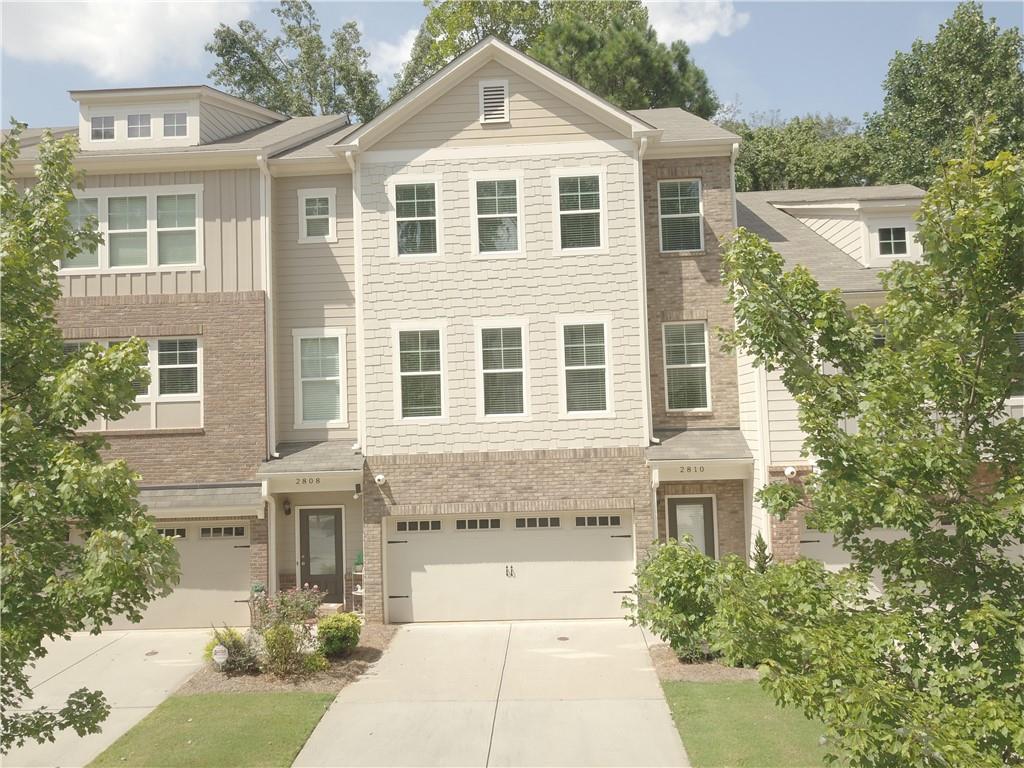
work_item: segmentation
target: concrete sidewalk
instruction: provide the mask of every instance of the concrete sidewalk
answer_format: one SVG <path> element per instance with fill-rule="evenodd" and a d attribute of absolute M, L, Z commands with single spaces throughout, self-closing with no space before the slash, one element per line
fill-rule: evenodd
<path fill-rule="evenodd" d="M 99 636 L 76 632 L 68 642 L 62 640 L 48 644 L 49 652 L 37 665 L 30 679 L 34 694 L 30 707 L 60 708 L 70 693 L 82 687 L 103 692 L 112 710 L 100 733 L 81 737 L 71 731 L 61 732 L 53 743 L 39 744 L 29 743 L 2 758 L 4 768 L 27 766 L 59 766 L 63 768 L 86 765 L 166 698 L 201 666 L 203 647 L 209 636 L 209 630 L 132 630 L 103 632 Z"/>
<path fill-rule="evenodd" d="M 403 626 L 373 672 L 341 692 L 296 759 L 295 766 L 687 766 L 688 762 L 651 663 L 643 633 L 619 620 L 598 621 L 432 624 Z"/>

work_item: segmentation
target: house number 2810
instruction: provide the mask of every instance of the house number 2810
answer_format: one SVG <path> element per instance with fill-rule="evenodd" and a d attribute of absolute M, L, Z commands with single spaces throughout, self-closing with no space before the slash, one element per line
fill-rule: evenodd
<path fill-rule="evenodd" d="M 687 474 L 702 473 L 705 471 L 704 465 L 684 465 L 680 468 L 682 472 Z"/>
<path fill-rule="evenodd" d="M 320 484 L 322 478 L 314 476 L 304 477 L 296 478 L 295 484 L 299 486 L 316 485 Z"/>

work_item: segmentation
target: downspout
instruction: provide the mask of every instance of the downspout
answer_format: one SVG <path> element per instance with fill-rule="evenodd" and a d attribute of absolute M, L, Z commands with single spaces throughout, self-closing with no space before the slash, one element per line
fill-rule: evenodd
<path fill-rule="evenodd" d="M 355 297 L 357 407 L 357 443 L 353 448 L 366 454 L 367 446 L 366 440 L 365 395 L 366 390 L 365 375 L 363 263 L 362 214 L 360 165 L 355 150 L 344 151 L 344 158 L 348 165 L 352 175 Z"/>
<path fill-rule="evenodd" d="M 260 191 L 260 237 L 263 250 L 262 271 L 262 279 L 265 296 L 265 341 L 266 417 L 266 455 L 271 458 L 279 458 L 276 448 L 276 401 L 275 370 L 274 366 L 276 339 L 274 323 L 274 304 L 271 223 L 272 205 L 272 180 L 266 156 L 261 154 L 256 159 L 261 174 Z"/>
<path fill-rule="evenodd" d="M 648 306 L 646 264 L 646 231 L 643 207 L 644 199 L 643 176 L 642 163 L 648 147 L 648 137 L 640 137 L 637 150 L 635 178 L 636 198 L 636 216 L 639 236 L 640 254 L 639 284 L 641 313 L 641 336 L 643 347 L 642 361 L 644 392 L 642 400 L 649 441 L 656 444 L 661 441 L 654 437 L 651 398 L 651 387 L 649 358 L 650 352 L 648 326 Z"/>
<path fill-rule="evenodd" d="M 278 590 L 277 556 L 276 549 L 276 501 L 269 491 L 269 480 L 263 480 L 261 484 L 261 491 L 262 499 L 265 505 L 268 536 L 268 551 L 267 555 L 268 571 L 267 594 L 274 595 Z"/>
<path fill-rule="evenodd" d="M 739 149 L 739 142 L 733 143 L 730 155 L 730 172 L 732 199 L 733 225 L 735 229 L 738 225 L 737 199 L 736 196 L 736 175 L 735 171 L 737 158 Z"/>

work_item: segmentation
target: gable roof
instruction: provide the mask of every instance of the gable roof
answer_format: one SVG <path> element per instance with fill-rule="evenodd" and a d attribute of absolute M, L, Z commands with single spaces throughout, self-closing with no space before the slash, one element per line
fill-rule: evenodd
<path fill-rule="evenodd" d="M 435 74 L 336 145 L 336 151 L 364 151 L 449 90 L 486 62 L 495 60 L 534 82 L 627 137 L 657 135 L 661 131 L 640 118 L 612 104 L 558 73 L 494 37 L 490 36 L 455 59 Z"/>
<path fill-rule="evenodd" d="M 737 142 L 741 141 L 739 136 L 705 119 L 677 107 L 636 110 L 630 110 L 631 114 L 662 131 L 658 143 L 663 146 L 677 143 L 692 143 L 706 141 Z"/>
<path fill-rule="evenodd" d="M 157 97 L 162 99 L 181 98 L 196 98 L 234 110 L 260 117 L 269 121 L 285 120 L 289 116 L 207 85 L 182 85 L 180 86 L 159 86 L 77 90 L 68 91 L 70 98 L 77 103 L 83 101 L 101 104 L 129 102 L 136 99 Z"/>

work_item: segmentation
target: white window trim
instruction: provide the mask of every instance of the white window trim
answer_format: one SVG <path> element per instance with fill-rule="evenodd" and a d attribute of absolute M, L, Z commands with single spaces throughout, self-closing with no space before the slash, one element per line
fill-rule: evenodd
<path fill-rule="evenodd" d="M 140 143 L 149 142 L 149 146 L 158 147 L 181 146 L 193 146 L 198 143 L 200 116 L 200 108 L 198 99 L 166 102 L 152 101 L 137 102 L 122 106 L 104 105 L 82 105 L 79 114 L 79 138 L 83 149 L 138 147 Z M 163 117 L 165 113 L 186 113 L 186 132 L 185 136 L 163 137 Z M 129 114 L 150 114 L 150 137 L 127 137 L 127 118 Z M 93 117 L 114 117 L 114 139 L 95 140 L 91 139 L 91 119 Z"/>
<path fill-rule="evenodd" d="M 152 115 L 147 112 L 134 112 L 126 114 L 126 140 L 134 142 L 141 140 L 151 140 L 153 137 L 152 133 L 153 119 Z M 136 136 L 134 137 L 129 135 L 130 127 L 128 124 L 129 118 L 134 117 L 143 117 L 143 116 L 148 118 L 149 135 L 145 136 Z"/>
<path fill-rule="evenodd" d="M 507 79 L 489 79 L 479 81 L 478 90 L 479 114 L 479 123 L 486 125 L 494 124 L 497 125 L 508 124 L 510 121 L 510 105 L 509 84 Z M 503 86 L 505 95 L 504 102 L 504 119 L 498 120 L 486 120 L 484 114 L 484 88 L 491 86 Z"/>
<path fill-rule="evenodd" d="M 337 243 L 337 207 L 336 203 L 337 189 L 332 187 L 330 188 L 300 189 L 296 192 L 298 196 L 298 217 L 299 235 L 298 240 L 299 244 L 320 243 Z M 306 225 L 305 204 L 307 199 L 324 197 L 328 198 L 329 218 L 329 228 L 326 236 L 310 236 L 306 234 Z"/>
<path fill-rule="evenodd" d="M 904 226 L 886 226 L 880 227 L 876 230 L 878 244 L 878 251 L 880 256 L 887 258 L 893 258 L 906 257 L 910 251 L 910 239 L 908 229 Z M 898 242 L 902 242 L 905 250 L 901 253 L 881 254 L 881 247 L 883 240 L 881 236 L 881 230 L 886 229 L 892 234 L 894 230 L 903 229 L 903 236 L 902 240 L 898 240 L 893 237 L 886 241 L 894 246 Z"/>
<path fill-rule="evenodd" d="M 58 266 L 60 275 L 87 274 L 127 274 L 132 273 L 201 271 L 205 269 L 204 246 L 203 185 L 178 185 L 163 187 L 107 187 L 74 191 L 77 199 L 96 199 L 98 212 L 97 230 L 103 237 L 104 242 L 98 245 L 98 267 L 91 267 Z M 156 213 L 156 197 L 167 195 L 184 195 L 195 194 L 196 202 L 196 264 L 158 265 L 158 247 Z M 147 264 L 135 266 L 110 266 L 109 253 L 108 199 L 119 197 L 145 197 L 147 201 Z"/>
<path fill-rule="evenodd" d="M 612 325 L 610 315 L 582 315 L 580 316 L 563 316 L 556 318 L 557 351 L 558 359 L 559 409 L 559 418 L 568 420 L 613 418 L 615 416 L 614 403 L 612 344 Z M 600 324 L 604 325 L 605 351 L 605 373 L 606 409 L 602 411 L 567 411 L 567 397 L 564 334 L 565 325 Z"/>
<path fill-rule="evenodd" d="M 551 170 L 551 185 L 553 221 L 552 229 L 554 253 L 560 255 L 580 255 L 603 254 L 608 252 L 608 210 L 607 175 L 605 166 L 557 168 Z M 559 178 L 578 177 L 599 176 L 599 212 L 601 244 L 597 247 L 575 248 L 561 248 L 561 220 L 559 182 Z"/>
<path fill-rule="evenodd" d="M 178 139 L 187 138 L 189 134 L 189 114 L 187 110 L 173 109 L 170 111 L 165 110 L 160 113 L 161 131 L 160 137 L 166 139 Z M 168 124 L 166 118 L 169 116 L 177 116 L 180 115 L 185 115 L 185 134 L 180 134 L 176 133 L 169 135 L 166 132 Z"/>
<path fill-rule="evenodd" d="M 387 180 L 386 187 L 389 204 L 389 233 L 390 255 L 401 260 L 436 260 L 444 258 L 442 178 L 438 175 L 396 175 Z M 430 183 L 434 185 L 435 193 L 436 249 L 435 253 L 411 254 L 399 254 L 398 251 L 396 186 L 402 185 L 425 184 Z"/>
<path fill-rule="evenodd" d="M 657 179 L 658 228 L 659 254 L 682 254 L 703 253 L 705 249 L 704 220 L 705 216 L 702 181 L 698 178 L 682 178 L 678 179 Z M 663 239 L 662 224 L 664 217 L 661 211 L 661 183 L 672 183 L 679 182 L 696 183 L 698 187 L 699 212 L 698 214 L 700 225 L 699 229 L 700 245 L 698 249 L 667 250 L 663 248 Z M 692 218 L 695 214 L 670 214 L 668 218 Z"/>
<path fill-rule="evenodd" d="M 505 170 L 507 171 L 479 172 L 469 174 L 469 196 L 471 207 L 471 253 L 473 257 L 484 259 L 507 258 L 521 257 L 525 252 L 524 240 L 525 234 L 523 204 L 524 174 L 522 170 Z M 512 180 L 516 181 L 517 215 L 517 231 L 518 249 L 511 251 L 481 252 L 479 240 L 479 217 L 476 185 L 477 181 L 494 181 L 497 180 Z"/>
<path fill-rule="evenodd" d="M 474 319 L 475 352 L 476 422 L 505 422 L 528 421 L 530 416 L 529 323 L 529 319 L 522 317 L 499 317 Z M 520 414 L 497 414 L 489 415 L 485 413 L 482 329 L 511 328 L 515 327 L 521 329 L 523 365 L 522 369 L 523 383 L 523 404 L 524 412 Z"/>
<path fill-rule="evenodd" d="M 692 320 L 690 321 L 675 321 L 662 323 L 661 329 L 665 408 L 668 413 L 712 413 L 712 396 L 710 366 L 710 352 L 708 324 L 706 320 Z M 666 328 L 670 326 L 685 325 L 695 325 L 702 324 L 704 329 L 705 369 L 705 376 L 707 396 L 707 406 L 699 408 L 670 408 L 669 401 L 668 371 L 670 367 L 667 358 L 667 351 Z M 671 368 L 695 368 L 701 366 L 697 364 L 689 364 L 685 365 L 672 365 Z"/>
<path fill-rule="evenodd" d="M 348 427 L 347 376 L 347 360 L 346 329 L 337 327 L 292 329 L 293 349 L 293 409 L 293 424 L 295 429 L 326 428 L 344 428 Z M 337 338 L 339 346 L 339 419 L 324 421 L 303 421 L 302 414 L 301 340 L 310 338 Z"/>
<path fill-rule="evenodd" d="M 97 143 L 114 142 L 117 137 L 117 122 L 116 115 L 109 113 L 108 114 L 90 115 L 89 120 L 89 141 Z M 93 135 L 93 121 L 105 119 L 110 118 L 112 123 L 111 127 L 113 136 L 107 138 L 95 138 Z"/>
<path fill-rule="evenodd" d="M 705 499 L 710 498 L 712 502 L 713 539 L 715 548 L 714 559 L 720 560 L 720 546 L 718 532 L 718 518 L 717 495 L 712 493 L 706 493 L 704 494 L 674 494 L 665 496 L 665 527 L 666 539 L 668 539 L 670 530 L 669 521 L 672 500 L 687 499 Z"/>
<path fill-rule="evenodd" d="M 444 321 L 428 320 L 424 321 L 405 321 L 392 324 L 392 357 L 393 367 L 392 371 L 393 387 L 394 417 L 396 422 L 406 424 L 412 423 L 421 424 L 447 423 L 449 419 L 448 386 L 448 355 L 447 326 Z M 400 364 L 400 331 L 430 331 L 439 330 L 440 350 L 440 370 L 441 416 L 426 416 L 406 417 L 402 415 L 402 397 L 401 388 L 402 376 Z"/>

